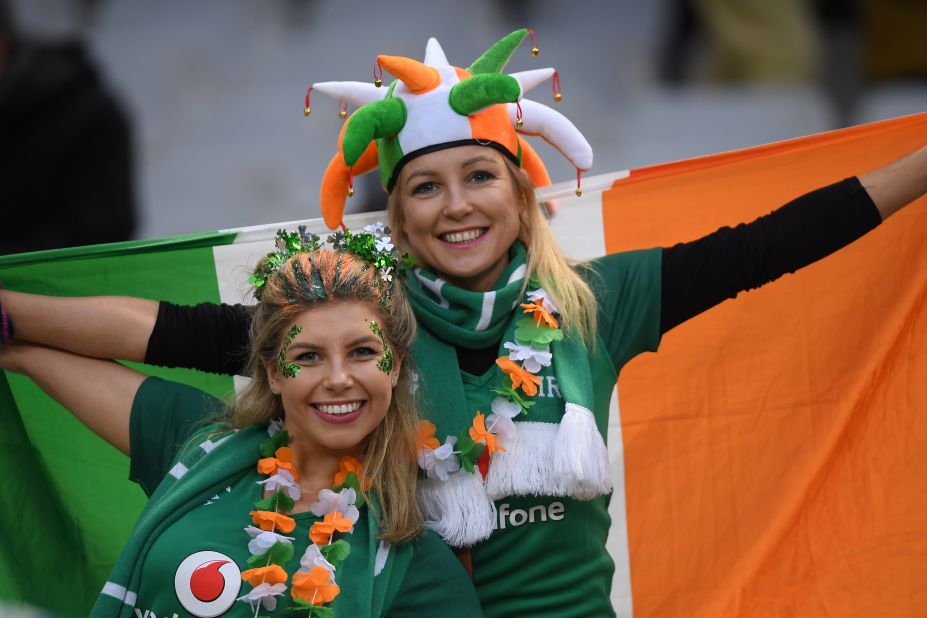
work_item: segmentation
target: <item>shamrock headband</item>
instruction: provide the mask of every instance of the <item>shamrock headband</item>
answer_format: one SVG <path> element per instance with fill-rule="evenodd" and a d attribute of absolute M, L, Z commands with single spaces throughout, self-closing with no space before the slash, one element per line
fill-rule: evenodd
<path fill-rule="evenodd" d="M 532 70 L 506 75 L 501 73 L 515 50 L 530 33 L 526 28 L 509 34 L 491 47 L 466 69 L 451 66 L 437 40 L 432 38 L 428 41 L 424 62 L 397 56 L 377 56 L 376 84 L 357 82 L 325 82 L 313 84 L 307 92 L 305 114 L 310 114 L 310 93 L 315 90 L 341 100 L 341 117 L 345 118 L 347 103 L 359 107 L 346 121 L 339 138 L 339 150 L 328 165 L 322 182 L 320 198 L 323 218 L 330 229 L 341 226 L 346 197 L 353 195 L 353 176 L 363 174 L 379 166 L 381 183 L 387 191 L 391 191 L 404 164 L 413 158 L 440 149 L 471 144 L 494 147 L 524 169 L 536 188 L 550 184 L 550 178 L 541 159 L 525 139 L 523 135 L 539 135 L 558 149 L 577 169 L 577 178 L 592 166 L 592 150 L 586 139 L 567 118 L 545 105 L 523 98 L 524 93 L 549 78 L 554 77 L 555 100 L 559 100 L 557 72 L 551 68 Z M 384 90 L 380 77 L 383 69 L 398 78 Z"/>
<path fill-rule="evenodd" d="M 291 232 L 281 229 L 276 232 L 275 250 L 267 254 L 247 280 L 254 288 L 254 296 L 259 302 L 262 298 L 264 288 L 270 278 L 276 274 L 289 259 L 301 253 L 313 253 L 328 246 L 329 250 L 339 253 L 350 253 L 362 259 L 377 271 L 377 284 L 384 286 L 383 302 L 388 302 L 395 275 L 403 276 L 412 263 L 412 258 L 404 254 L 400 255 L 389 235 L 390 229 L 378 222 L 359 231 L 343 230 L 331 234 L 324 244 L 320 237 L 307 231 L 306 225 L 298 225 L 298 231 Z M 293 264 L 296 283 L 306 291 L 306 297 L 324 299 L 325 292 L 317 273 L 305 274 L 298 264 Z"/>

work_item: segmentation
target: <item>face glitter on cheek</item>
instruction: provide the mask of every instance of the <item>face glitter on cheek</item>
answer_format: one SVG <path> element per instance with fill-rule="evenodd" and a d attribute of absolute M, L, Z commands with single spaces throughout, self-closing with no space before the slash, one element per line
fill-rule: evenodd
<path fill-rule="evenodd" d="M 390 373 L 393 367 L 393 358 L 391 348 L 382 330 L 379 326 L 376 321 L 371 320 L 370 325 L 369 324 L 371 331 L 379 337 L 383 346 L 383 357 L 378 361 L 377 366 L 380 370 L 387 374 Z"/>
<path fill-rule="evenodd" d="M 294 363 L 287 361 L 286 354 L 289 346 L 298 334 L 302 332 L 302 327 L 294 325 L 290 329 L 287 334 L 277 359 L 277 367 L 281 375 L 285 378 L 292 378 L 297 376 L 301 369 Z"/>

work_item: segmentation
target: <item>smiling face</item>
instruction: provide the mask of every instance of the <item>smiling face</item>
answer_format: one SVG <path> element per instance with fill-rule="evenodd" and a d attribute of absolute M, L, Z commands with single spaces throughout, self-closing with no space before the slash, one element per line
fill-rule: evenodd
<path fill-rule="evenodd" d="M 383 420 L 390 405 L 393 384 L 400 371 L 401 359 L 394 358 L 392 370 L 387 374 L 377 366 L 384 354 L 383 340 L 369 327 L 372 320 L 382 325 L 382 318 L 371 305 L 358 301 L 343 301 L 319 306 L 301 312 L 286 328 L 284 334 L 296 326 L 302 330 L 287 345 L 281 340 L 279 348 L 284 349 L 283 360 L 300 368 L 295 377 L 284 377 L 276 364 L 266 367 L 271 387 L 279 392 L 285 412 L 286 427 L 291 437 L 291 444 L 319 452 L 357 455 L 362 451 L 365 439 Z"/>
<path fill-rule="evenodd" d="M 491 148 L 473 145 L 450 148 L 416 157 L 404 166 L 394 189 L 397 194 L 396 205 L 399 209 L 399 236 L 418 261 L 454 285 L 473 291 L 488 291 L 509 263 L 509 247 L 518 237 L 520 229 L 519 214 L 526 206 L 507 168 L 503 155 Z"/>

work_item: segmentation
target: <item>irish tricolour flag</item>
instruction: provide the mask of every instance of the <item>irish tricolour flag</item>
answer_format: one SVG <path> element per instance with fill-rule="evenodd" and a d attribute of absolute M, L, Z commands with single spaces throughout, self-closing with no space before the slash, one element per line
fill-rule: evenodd
<path fill-rule="evenodd" d="M 612 412 L 609 443 L 616 486 L 610 547 L 617 566 L 612 598 L 619 616 L 656 617 L 782 616 L 914 616 L 927 605 L 927 203 L 923 199 L 839 254 L 716 308 L 669 332 L 658 354 L 639 356 L 620 377 L 620 404 Z M 101 442 L 22 377 L 0 374 L 0 596 L 49 607 L 63 615 L 85 616 L 144 501 L 143 493 L 127 481 L 127 458 Z M 582 198 L 573 197 L 571 186 L 552 187 L 542 193 L 560 202 L 554 227 L 566 252 L 577 258 L 683 241 L 764 214 L 802 192 L 873 168 L 927 143 L 927 113 L 738 151 L 590 178 Z M 47 252 L 0 258 L 0 279 L 10 289 L 60 295 L 123 294 L 188 303 L 206 301 L 247 302 L 246 278 L 258 257 L 270 250 L 274 231 L 290 223 L 198 235 Z M 192 383 L 222 397 L 234 389 L 232 378 L 143 367 L 145 371 Z M 382 213 L 352 218 L 351 228 L 385 218 Z M 310 230 L 323 232 L 320 221 L 309 221 Z"/>

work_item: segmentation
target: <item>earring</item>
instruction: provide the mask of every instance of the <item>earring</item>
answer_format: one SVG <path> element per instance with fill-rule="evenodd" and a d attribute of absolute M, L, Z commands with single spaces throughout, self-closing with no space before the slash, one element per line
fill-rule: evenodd
<path fill-rule="evenodd" d="M 270 389 L 273 395 L 275 395 L 275 396 L 280 394 L 278 389 L 274 386 L 272 385 L 271 384 Z"/>
<path fill-rule="evenodd" d="M 394 388 L 397 386 L 398 382 L 398 375 L 396 375 L 394 374 L 391 379 L 391 383 Z"/>

